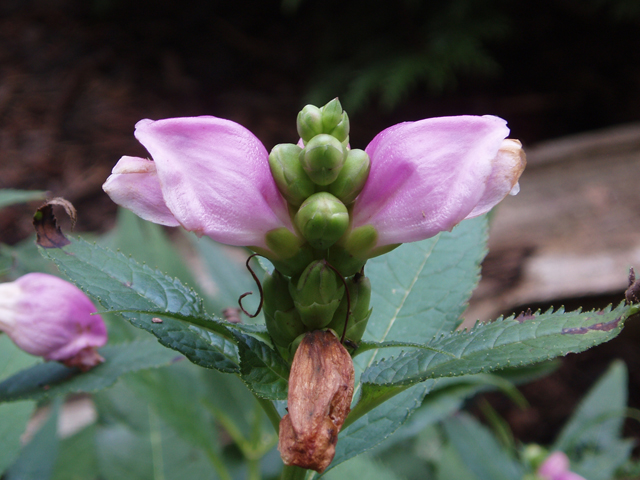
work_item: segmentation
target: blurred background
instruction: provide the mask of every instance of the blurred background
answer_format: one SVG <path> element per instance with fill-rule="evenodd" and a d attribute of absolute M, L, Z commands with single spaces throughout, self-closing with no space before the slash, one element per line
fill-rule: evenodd
<path fill-rule="evenodd" d="M 322 105 L 337 95 L 352 119 L 351 145 L 363 149 L 377 132 L 395 123 L 442 115 L 491 114 L 508 119 L 512 137 L 521 139 L 530 158 L 519 196 L 507 200 L 495 214 L 490 241 L 491 251 L 483 267 L 484 278 L 465 318 L 472 322 L 524 310 L 557 306 L 597 308 L 621 301 L 630 264 L 640 268 L 640 3 L 635 0 L 540 0 L 532 3 L 503 0 L 394 1 L 278 0 L 0 0 L 0 188 L 44 190 L 72 201 L 79 212 L 77 231 L 103 233 L 115 224 L 116 208 L 100 187 L 121 155 L 147 155 L 131 134 L 138 119 L 212 114 L 239 122 L 255 133 L 267 147 L 296 140 L 295 115 L 307 103 Z M 532 407 L 524 412 L 498 393 L 487 396 L 521 440 L 548 443 L 586 390 L 614 358 L 622 358 L 630 368 L 630 406 L 640 408 L 640 328 L 631 321 L 618 339 L 578 356 L 569 356 L 556 374 L 522 388 Z M 0 218 L 0 242 L 12 245 L 31 237 L 32 204 L 3 209 Z M 640 438 L 638 424 L 627 422 L 627 434 Z"/>

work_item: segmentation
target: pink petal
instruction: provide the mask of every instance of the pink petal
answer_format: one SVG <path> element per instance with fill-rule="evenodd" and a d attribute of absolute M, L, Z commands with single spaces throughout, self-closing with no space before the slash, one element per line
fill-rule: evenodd
<path fill-rule="evenodd" d="M 416 241 L 431 237 L 444 230 L 450 230 L 458 223 L 473 213 L 477 215 L 489 209 L 509 193 L 517 178 L 506 191 L 504 159 L 498 153 L 509 131 L 504 120 L 490 116 L 459 116 L 434 118 L 413 122 L 402 123 L 386 129 L 375 137 L 365 150 L 371 157 L 371 173 L 363 191 L 356 200 L 353 210 L 353 228 L 370 224 L 378 231 L 378 246 Z"/>
<path fill-rule="evenodd" d="M 112 173 L 104 184 L 103 189 L 115 203 L 132 211 L 143 219 L 159 224 L 169 226 L 176 226 L 180 225 L 166 205 L 163 197 L 154 162 L 150 160 L 142 158 L 123 156 L 113 169 Z"/>
<path fill-rule="evenodd" d="M 207 235 L 220 242 L 233 245 L 252 246 L 265 246 L 264 235 L 269 231 L 283 226 L 293 231 L 286 203 L 280 194 L 271 175 L 268 163 L 268 154 L 264 146 L 251 132 L 235 122 L 210 116 L 177 118 L 156 121 L 142 120 L 136 126 L 136 138 L 147 148 L 155 163 L 164 201 L 175 218 L 188 230 Z"/>

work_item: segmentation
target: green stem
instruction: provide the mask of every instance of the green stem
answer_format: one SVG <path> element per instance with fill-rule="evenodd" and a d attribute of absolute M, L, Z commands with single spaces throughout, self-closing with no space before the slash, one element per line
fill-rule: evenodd
<path fill-rule="evenodd" d="M 304 480 L 309 470 L 294 466 L 287 466 L 285 465 L 282 472 L 281 480 Z"/>
<path fill-rule="evenodd" d="M 260 463 L 259 459 L 250 459 L 248 462 L 249 471 L 248 478 L 250 480 L 261 480 L 261 474 Z"/>
<path fill-rule="evenodd" d="M 256 398 L 268 417 L 277 434 L 279 431 L 279 426 L 281 418 L 272 401 L 262 398 L 254 394 Z"/>

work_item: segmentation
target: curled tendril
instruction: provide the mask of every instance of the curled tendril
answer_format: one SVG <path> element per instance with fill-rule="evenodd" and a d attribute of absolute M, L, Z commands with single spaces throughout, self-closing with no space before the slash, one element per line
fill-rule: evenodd
<path fill-rule="evenodd" d="M 242 299 L 247 296 L 253 294 L 253 292 L 247 292 L 243 294 L 239 297 L 238 302 L 240 308 L 244 314 L 251 318 L 255 318 L 260 312 L 262 308 L 264 300 L 264 295 L 263 291 L 262 286 L 257 276 L 249 264 L 250 260 L 254 257 L 260 254 L 254 253 L 247 258 L 246 262 L 246 266 L 252 276 L 258 287 L 260 296 L 260 302 L 255 314 L 251 314 L 247 312 L 244 308 L 242 304 Z"/>
<path fill-rule="evenodd" d="M 341 343 L 344 344 L 345 342 L 345 337 L 347 329 L 348 323 L 349 318 L 351 314 L 351 302 L 349 289 L 345 279 L 340 272 L 340 271 L 333 266 L 325 260 L 325 264 L 336 273 L 341 280 L 345 288 L 345 292 L 347 300 L 347 312 L 343 332 L 341 338 Z"/>

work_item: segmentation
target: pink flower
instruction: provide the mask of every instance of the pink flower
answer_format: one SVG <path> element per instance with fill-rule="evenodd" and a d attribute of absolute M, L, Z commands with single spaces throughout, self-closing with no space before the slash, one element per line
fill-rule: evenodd
<path fill-rule="evenodd" d="M 506 138 L 509 132 L 504 120 L 491 116 L 459 116 L 434 118 L 398 124 L 383 131 L 374 138 L 365 150 L 371 159 L 371 170 L 364 188 L 356 200 L 352 212 L 352 227 L 354 231 L 363 226 L 372 226 L 378 235 L 375 250 L 390 245 L 416 241 L 432 237 L 441 231 L 450 230 L 462 220 L 486 213 L 509 193 L 517 193 L 519 177 L 527 163 L 519 141 Z"/>
<path fill-rule="evenodd" d="M 551 453 L 539 468 L 537 474 L 545 480 L 585 480 L 584 477 L 570 471 L 569 470 L 569 460 L 565 453 L 559 451 Z"/>
<path fill-rule="evenodd" d="M 69 366 L 75 366 L 86 371 L 104 360 L 95 350 L 107 343 L 107 332 L 102 318 L 95 313 L 96 309 L 87 296 L 79 289 L 70 283 L 52 275 L 40 273 L 29 273 L 12 282 L 0 284 L 0 330 L 7 334 L 18 347 L 30 354 L 61 362 Z"/>
<path fill-rule="evenodd" d="M 219 242 L 232 245 L 268 248 L 265 236 L 268 232 L 283 228 L 294 232 L 286 203 L 277 188 L 270 171 L 267 151 L 260 141 L 248 130 L 235 122 L 210 116 L 157 120 L 142 120 L 136 124 L 135 136 L 146 148 L 154 160 L 124 156 L 116 165 L 103 187 L 115 203 L 131 210 L 144 219 L 167 226 L 181 226 L 200 235 L 206 235 Z"/>

